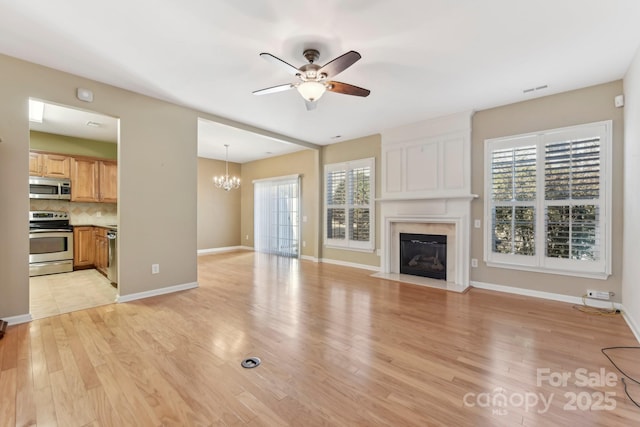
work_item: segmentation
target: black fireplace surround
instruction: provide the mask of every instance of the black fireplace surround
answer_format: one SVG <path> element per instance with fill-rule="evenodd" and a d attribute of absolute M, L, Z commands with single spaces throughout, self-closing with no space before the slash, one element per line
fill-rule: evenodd
<path fill-rule="evenodd" d="M 446 275 L 447 265 L 446 261 L 447 247 L 447 235 L 442 235 L 400 233 L 400 273 L 426 277 L 435 279 L 446 280 Z"/>

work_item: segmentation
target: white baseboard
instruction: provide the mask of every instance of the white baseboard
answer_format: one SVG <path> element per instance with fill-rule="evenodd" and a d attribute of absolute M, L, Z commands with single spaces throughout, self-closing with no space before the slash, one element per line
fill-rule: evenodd
<path fill-rule="evenodd" d="M 325 263 L 332 264 L 349 267 L 368 270 L 377 272 L 381 270 L 379 266 L 375 266 L 363 264 L 354 263 L 342 261 L 332 259 L 322 258 L 319 262 Z"/>
<path fill-rule="evenodd" d="M 526 289 L 500 285 L 472 281 L 471 286 L 482 289 L 521 295 L 575 304 L 582 305 L 583 301 L 582 297 L 578 297 Z M 624 319 L 638 342 L 640 343 L 640 328 L 631 317 L 626 314 L 624 307 L 621 303 L 613 303 L 613 306 L 621 312 Z M 590 299 L 588 303 L 591 306 L 601 308 L 611 308 L 612 302 Z"/>
<path fill-rule="evenodd" d="M 622 309 L 622 314 L 626 322 L 637 340 L 640 344 L 640 328 L 633 318 L 628 315 L 624 309 Z"/>
<path fill-rule="evenodd" d="M 302 255 L 300 258 L 304 260 L 313 261 L 311 262 L 318 263 L 319 261 L 320 260 L 316 257 L 307 255 Z"/>
<path fill-rule="evenodd" d="M 9 326 L 29 322 L 33 320 L 33 319 L 30 313 L 16 316 L 14 316 L 2 319 L 3 320 L 7 322 Z"/>
<path fill-rule="evenodd" d="M 117 303 L 123 303 L 146 298 L 177 292 L 190 289 L 197 288 L 199 283 L 193 282 L 184 284 L 171 286 L 163 288 L 138 293 L 121 296 L 118 296 L 116 300 Z"/>
<path fill-rule="evenodd" d="M 470 284 L 472 287 L 500 292 L 508 293 L 539 298 L 563 302 L 582 305 L 583 301 L 581 297 L 572 296 L 533 290 L 515 287 L 507 286 L 475 281 L 471 281 Z M 612 302 L 606 301 L 589 299 L 589 305 L 594 307 L 603 308 L 612 308 Z M 613 303 L 614 308 L 622 310 L 622 305 L 619 303 Z"/>
<path fill-rule="evenodd" d="M 254 247 L 246 246 L 241 246 L 238 248 L 244 249 L 242 250 L 253 251 L 255 250 Z"/>
<path fill-rule="evenodd" d="M 211 254 L 215 254 L 220 253 L 236 251 L 241 250 L 252 250 L 253 252 L 253 248 L 248 247 L 244 246 L 232 246 L 228 247 L 224 247 L 204 249 L 197 250 L 197 255 L 200 256 Z"/>

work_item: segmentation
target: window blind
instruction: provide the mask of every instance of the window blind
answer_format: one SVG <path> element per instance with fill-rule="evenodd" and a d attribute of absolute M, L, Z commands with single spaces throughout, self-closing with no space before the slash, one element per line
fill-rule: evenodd
<path fill-rule="evenodd" d="M 373 194 L 374 158 L 349 162 L 325 165 L 325 223 L 326 227 L 325 238 L 325 244 L 359 250 L 372 250 L 374 245 L 373 234 Z"/>
<path fill-rule="evenodd" d="M 493 266 L 576 275 L 597 278 L 607 278 L 611 271 L 611 162 L 612 122 L 608 121 L 532 133 L 485 140 L 485 207 L 486 211 L 485 256 L 488 265 Z"/>
<path fill-rule="evenodd" d="M 297 257 L 299 253 L 299 211 L 300 207 L 299 188 L 299 178 L 295 176 L 286 178 L 275 178 L 271 180 L 262 180 L 254 182 L 254 219 L 255 251 L 271 253 L 283 256 Z"/>

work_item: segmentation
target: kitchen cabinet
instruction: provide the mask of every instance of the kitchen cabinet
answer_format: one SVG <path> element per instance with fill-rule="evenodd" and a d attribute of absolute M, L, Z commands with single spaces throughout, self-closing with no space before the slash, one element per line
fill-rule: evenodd
<path fill-rule="evenodd" d="M 36 176 L 56 178 L 70 178 L 71 172 L 71 158 L 63 155 L 46 153 L 30 152 L 29 159 L 29 176 Z"/>
<path fill-rule="evenodd" d="M 117 203 L 117 163 L 112 161 L 99 161 L 99 198 L 101 202 L 110 203 Z"/>
<path fill-rule="evenodd" d="M 94 227 L 90 226 L 76 226 L 73 231 L 74 235 L 74 269 L 90 268 L 94 266 L 95 259 L 96 241 Z"/>
<path fill-rule="evenodd" d="M 74 269 L 95 268 L 106 276 L 109 263 L 109 241 L 107 237 L 107 229 L 102 227 L 86 226 L 74 226 Z"/>
<path fill-rule="evenodd" d="M 82 202 L 92 202 L 117 203 L 117 162 L 111 161 L 76 158 L 73 162 L 71 178 L 71 201 Z"/>
<path fill-rule="evenodd" d="M 108 261 L 109 243 L 107 237 L 107 229 L 99 227 L 95 227 L 95 268 L 99 271 L 106 276 L 108 267 Z"/>

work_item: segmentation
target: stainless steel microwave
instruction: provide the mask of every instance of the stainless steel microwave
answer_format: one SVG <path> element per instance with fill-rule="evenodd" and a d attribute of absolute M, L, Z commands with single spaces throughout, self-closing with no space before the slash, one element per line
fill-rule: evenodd
<path fill-rule="evenodd" d="M 71 196 L 71 184 L 69 179 L 60 178 L 29 177 L 29 193 L 31 199 L 47 199 L 70 200 Z"/>

